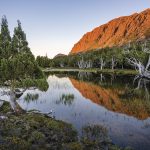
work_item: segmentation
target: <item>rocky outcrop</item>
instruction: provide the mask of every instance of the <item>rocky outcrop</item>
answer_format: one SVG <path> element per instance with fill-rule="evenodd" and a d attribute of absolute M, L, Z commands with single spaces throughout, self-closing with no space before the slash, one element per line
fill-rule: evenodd
<path fill-rule="evenodd" d="M 84 52 L 89 50 L 107 47 L 120 46 L 128 43 L 134 41 L 138 40 L 142 40 L 150 36 L 150 8 L 140 13 L 135 13 L 130 16 L 125 16 L 117 18 L 111 21 L 106 24 L 100 26 L 96 28 L 90 32 L 86 33 L 80 40 L 80 41 L 75 44 L 70 53 L 71 54 L 79 53 L 80 52 Z"/>

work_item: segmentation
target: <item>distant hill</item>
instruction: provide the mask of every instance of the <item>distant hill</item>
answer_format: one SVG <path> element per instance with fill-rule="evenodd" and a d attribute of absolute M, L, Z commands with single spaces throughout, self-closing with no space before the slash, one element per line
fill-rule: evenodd
<path fill-rule="evenodd" d="M 102 25 L 87 33 L 75 44 L 70 53 L 71 54 L 88 51 L 93 49 L 109 47 L 117 46 L 121 46 L 130 42 L 132 42 L 138 40 L 142 40 L 148 38 L 150 35 L 150 8 L 149 8 L 140 13 L 135 13 L 129 16 L 125 16 L 114 19 L 106 24 Z"/>
<path fill-rule="evenodd" d="M 55 58 L 67 56 L 67 55 L 59 53 L 60 54 L 58 54 L 55 56 L 53 57 Z"/>

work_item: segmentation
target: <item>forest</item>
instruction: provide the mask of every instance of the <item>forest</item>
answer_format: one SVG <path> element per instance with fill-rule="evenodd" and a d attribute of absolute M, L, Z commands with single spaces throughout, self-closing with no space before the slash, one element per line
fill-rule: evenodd
<path fill-rule="evenodd" d="M 71 54 L 64 56 L 55 57 L 52 59 L 50 59 L 46 56 L 37 56 L 36 60 L 40 67 L 45 68 L 70 68 L 89 69 L 94 68 L 96 69 L 103 70 L 107 69 L 112 70 L 118 69 L 123 70 L 123 69 L 128 70 L 135 70 L 142 76 L 150 77 L 149 76 L 149 71 L 148 71 L 150 63 L 150 41 L 148 37 L 146 40 L 133 42 L 123 46 L 110 48 L 108 47 L 89 51 L 82 53 L 75 54 Z"/>

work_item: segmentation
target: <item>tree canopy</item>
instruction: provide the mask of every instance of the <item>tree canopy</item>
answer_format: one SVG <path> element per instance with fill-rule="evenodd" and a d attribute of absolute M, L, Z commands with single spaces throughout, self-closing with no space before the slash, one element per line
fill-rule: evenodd
<path fill-rule="evenodd" d="M 44 74 L 42 72 L 40 68 L 35 60 L 35 58 L 30 49 L 27 42 L 26 35 L 22 28 L 21 23 L 18 19 L 17 23 L 17 27 L 14 28 L 14 33 L 12 38 L 11 38 L 8 26 L 8 24 L 6 16 L 3 16 L 1 22 L 0 42 L 0 77 L 1 81 L 5 82 L 9 80 L 11 81 L 11 84 L 13 84 L 17 82 L 21 82 L 26 79 L 31 79 L 33 80 L 40 79 L 44 78 Z"/>

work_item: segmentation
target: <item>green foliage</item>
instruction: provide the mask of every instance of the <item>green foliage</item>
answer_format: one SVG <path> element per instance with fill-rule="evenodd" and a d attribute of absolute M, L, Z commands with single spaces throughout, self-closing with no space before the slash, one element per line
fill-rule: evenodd
<path fill-rule="evenodd" d="M 47 82 L 46 79 L 42 78 L 44 79 L 37 79 L 25 78 L 27 79 L 23 79 L 20 83 L 21 84 L 17 86 L 22 86 L 27 88 L 32 87 L 36 87 L 42 91 L 46 91 L 48 88 L 49 87 Z"/>
<path fill-rule="evenodd" d="M 11 55 L 11 40 L 10 33 L 8 27 L 8 23 L 6 17 L 7 16 L 3 16 L 1 22 L 1 26 L 0 41 L 0 59 L 5 58 L 9 58 Z"/>
<path fill-rule="evenodd" d="M 23 87 L 29 88 L 30 87 L 35 86 L 35 84 L 34 80 L 30 79 L 31 78 L 27 78 L 23 80 L 22 81 L 21 85 L 23 85 Z"/>
<path fill-rule="evenodd" d="M 15 149 L 22 150 L 36 149 L 39 150 L 46 150 L 50 149 L 51 150 L 55 149 L 62 150 L 67 150 L 64 148 L 65 144 L 69 145 L 72 143 L 78 142 L 77 139 L 77 133 L 70 124 L 65 123 L 61 121 L 57 121 L 44 115 L 36 113 L 26 113 L 24 114 L 16 115 L 8 114 L 8 118 L 1 122 L 0 127 L 1 132 L 0 133 L 1 140 L 0 145 L 0 149 L 3 150 L 17 150 Z"/>
<path fill-rule="evenodd" d="M 47 90 L 49 86 L 46 80 L 44 79 L 36 79 L 35 82 L 36 87 L 37 87 L 42 91 L 47 91 Z"/>
<path fill-rule="evenodd" d="M 37 56 L 36 61 L 40 67 L 44 68 L 49 67 L 51 67 L 51 60 L 46 56 Z"/>
<path fill-rule="evenodd" d="M 22 29 L 21 24 L 21 23 L 19 20 L 17 21 L 18 25 L 14 30 L 14 34 L 12 40 L 12 50 L 14 54 L 16 54 L 20 52 L 25 53 L 31 54 L 29 55 L 33 57 L 31 52 L 28 46 L 28 43 L 26 39 L 26 35 Z"/>
<path fill-rule="evenodd" d="M 97 139 L 97 142 L 104 141 L 108 142 L 109 141 L 108 136 L 108 132 L 106 128 L 101 125 L 94 125 L 92 126 L 86 126 L 81 130 L 83 130 L 82 133 L 83 138 L 84 136 L 84 141 L 86 139 L 90 139 L 92 141 L 96 141 Z"/>
<path fill-rule="evenodd" d="M 17 23 L 18 23 L 17 27 L 15 27 L 14 32 L 12 39 L 11 38 L 8 27 L 8 23 L 6 18 L 5 15 L 2 19 L 1 27 L 0 40 L 0 78 L 2 82 L 4 82 L 9 80 L 12 82 L 10 83 L 16 85 L 16 81 L 18 84 L 18 82 L 23 83 L 22 85 L 27 87 L 35 85 L 39 86 L 39 84 L 35 83 L 37 79 L 40 79 L 39 83 L 43 83 L 43 79 L 45 83 L 45 80 L 44 75 L 38 64 L 35 60 L 34 56 L 30 50 L 29 46 L 28 48 L 28 43 L 26 39 L 26 35 L 24 31 L 22 29 L 21 23 L 18 19 Z M 47 88 L 47 84 L 46 87 L 43 86 L 45 90 Z"/>
<path fill-rule="evenodd" d="M 91 61 L 92 63 L 92 68 L 100 68 L 100 63 L 101 57 L 105 63 L 104 69 L 111 69 L 112 67 L 112 59 L 115 60 L 115 69 L 133 69 L 131 65 L 131 64 L 128 63 L 127 58 L 135 57 L 133 58 L 135 58 L 145 65 L 147 62 L 149 55 L 144 51 L 143 50 L 143 46 L 145 42 L 146 42 L 146 47 L 149 51 L 150 49 L 150 40 L 146 40 L 146 41 L 141 41 L 139 42 L 137 41 L 129 44 L 130 46 L 127 45 L 122 47 L 114 47 L 110 48 L 106 47 L 107 48 L 98 49 L 71 55 L 58 57 L 51 59 L 53 60 L 48 60 L 52 62 L 51 63 L 50 67 L 59 68 L 79 68 L 78 63 L 82 58 L 86 62 Z M 42 66 L 45 68 L 43 64 Z M 38 63 L 41 64 L 43 63 Z"/>

